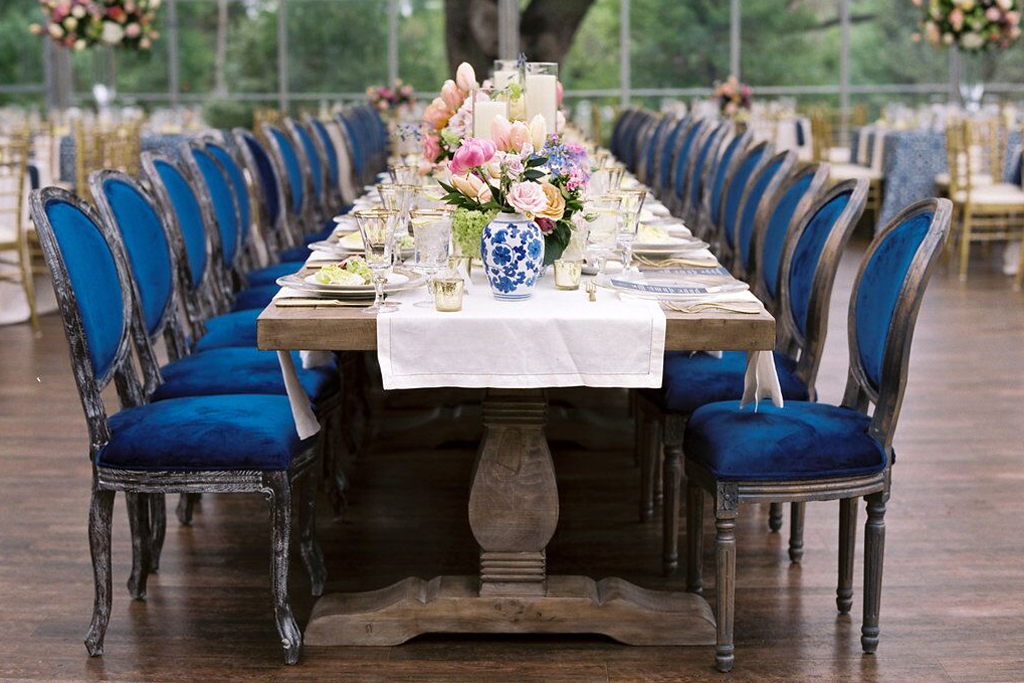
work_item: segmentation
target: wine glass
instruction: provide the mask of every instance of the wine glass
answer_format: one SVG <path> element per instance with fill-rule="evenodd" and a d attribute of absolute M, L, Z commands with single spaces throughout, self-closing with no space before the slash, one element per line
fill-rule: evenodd
<path fill-rule="evenodd" d="M 401 185 L 416 185 L 420 184 L 421 177 L 416 166 L 406 165 L 398 165 L 389 168 L 389 173 L 394 184 Z"/>
<path fill-rule="evenodd" d="M 396 184 L 377 184 L 377 190 L 383 207 L 388 210 L 397 211 L 399 215 L 399 224 L 396 230 L 395 239 L 399 239 L 410 234 L 408 229 L 409 215 L 418 192 L 418 187 L 413 185 Z M 394 255 L 397 261 L 401 262 L 401 250 L 397 243 L 394 247 Z"/>
<path fill-rule="evenodd" d="M 623 273 L 630 274 L 638 271 L 632 264 L 632 249 L 639 227 L 641 210 L 646 196 L 646 188 L 637 190 L 620 190 L 612 194 L 621 198 L 621 210 L 622 220 L 619 226 L 617 243 L 622 253 Z"/>
<path fill-rule="evenodd" d="M 396 227 L 399 221 L 399 212 L 387 209 L 368 209 L 354 211 L 355 216 L 363 243 L 365 260 L 373 275 L 375 298 L 373 306 L 364 310 L 364 313 L 372 315 L 396 310 L 397 306 L 392 303 L 385 303 L 383 299 L 385 285 L 388 273 L 392 266 Z"/>
<path fill-rule="evenodd" d="M 588 222 L 587 251 L 598 259 L 598 270 L 596 281 L 601 284 L 606 284 L 609 280 L 606 270 L 607 260 L 614 255 L 616 249 L 621 218 L 621 206 L 622 198 L 618 196 L 604 195 L 604 196 L 589 198 L 584 205 L 583 210 L 584 219 Z"/>
<path fill-rule="evenodd" d="M 438 272 L 447 266 L 451 237 L 452 215 L 449 211 L 429 209 L 431 210 L 413 210 L 411 222 L 415 243 L 415 260 L 413 267 L 427 275 L 428 292 L 433 292 L 433 282 Z M 415 303 L 416 306 L 432 307 L 434 301 L 429 300 Z"/>

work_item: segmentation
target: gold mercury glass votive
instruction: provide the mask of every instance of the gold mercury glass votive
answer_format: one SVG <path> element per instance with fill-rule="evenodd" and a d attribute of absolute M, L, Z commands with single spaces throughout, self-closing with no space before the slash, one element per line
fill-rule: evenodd
<path fill-rule="evenodd" d="M 438 312 L 456 312 L 461 311 L 462 307 L 464 290 L 464 280 L 460 277 L 438 277 L 433 282 L 435 308 Z"/>
<path fill-rule="evenodd" d="M 579 289 L 582 272 L 582 262 L 558 259 L 554 261 L 554 273 L 556 289 L 570 291 Z"/>
<path fill-rule="evenodd" d="M 451 255 L 448 259 L 448 265 L 449 269 L 462 273 L 467 277 L 471 277 L 472 257 L 468 255 L 463 255 Z"/>

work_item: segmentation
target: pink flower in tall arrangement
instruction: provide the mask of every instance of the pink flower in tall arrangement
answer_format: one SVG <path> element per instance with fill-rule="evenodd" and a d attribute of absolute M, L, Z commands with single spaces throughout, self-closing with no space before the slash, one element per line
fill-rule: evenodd
<path fill-rule="evenodd" d="M 454 154 L 453 158 L 449 164 L 449 169 L 453 175 L 464 175 L 472 169 L 488 163 L 494 156 L 497 149 L 493 141 L 485 139 L 465 138 Z"/>

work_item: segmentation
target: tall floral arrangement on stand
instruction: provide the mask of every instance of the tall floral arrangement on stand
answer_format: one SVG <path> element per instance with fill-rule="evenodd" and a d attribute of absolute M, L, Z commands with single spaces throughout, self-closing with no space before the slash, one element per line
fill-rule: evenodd
<path fill-rule="evenodd" d="M 57 45 L 80 51 L 98 44 L 127 49 L 148 50 L 160 35 L 154 26 L 156 12 L 162 0 L 39 0 L 45 19 L 45 24 L 32 24 L 29 30 L 38 35 L 48 35 Z"/>
<path fill-rule="evenodd" d="M 749 85 L 739 82 L 735 75 L 731 75 L 723 82 L 716 82 L 712 98 L 717 104 L 722 115 L 738 120 L 745 120 L 751 108 L 752 90 Z"/>
<path fill-rule="evenodd" d="M 491 127 L 491 139 L 464 138 L 454 151 L 448 165 L 451 176 L 449 182 L 438 181 L 447 193 L 443 200 L 459 208 L 453 226 L 456 239 L 465 251 L 478 256 L 480 233 L 496 212 L 521 213 L 536 221 L 544 236 L 545 265 L 560 257 L 571 240 L 575 217 L 582 209 L 582 199 L 588 180 L 586 151 L 581 145 L 563 143 L 558 135 L 548 136 L 544 118 L 536 115 L 529 125 L 497 116 Z M 460 225 L 459 213 L 464 216 Z"/>
<path fill-rule="evenodd" d="M 1019 0 L 910 0 L 922 10 L 921 26 L 924 39 L 934 46 L 954 46 L 966 53 L 979 53 L 993 47 L 1005 50 L 1021 36 L 1021 13 Z M 911 38 L 916 42 L 922 40 L 922 33 L 914 33 Z"/>
<path fill-rule="evenodd" d="M 411 108 L 415 104 L 414 89 L 411 85 L 405 83 L 400 79 L 396 79 L 393 87 L 383 86 L 374 86 L 367 89 L 366 94 L 371 105 L 381 114 L 385 114 Z"/>

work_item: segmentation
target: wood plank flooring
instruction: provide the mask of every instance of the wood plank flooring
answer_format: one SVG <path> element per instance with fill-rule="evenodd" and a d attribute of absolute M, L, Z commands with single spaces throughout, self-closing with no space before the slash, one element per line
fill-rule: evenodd
<path fill-rule="evenodd" d="M 105 657 L 89 659 L 81 642 L 91 615 L 92 586 L 85 528 L 89 488 L 86 431 L 58 318 L 46 316 L 42 340 L 33 340 L 27 326 L 0 327 L 0 680 L 63 681 L 449 681 L 458 683 L 516 681 L 954 681 L 968 683 L 1024 681 L 1024 297 L 977 258 L 966 286 L 940 271 L 933 281 L 919 321 L 906 397 L 897 436 L 893 496 L 888 509 L 881 643 L 877 656 L 862 656 L 859 645 L 861 567 L 858 562 L 853 615 L 839 618 L 834 609 L 838 514 L 836 504 L 809 504 L 804 562 L 793 566 L 786 557 L 786 532 L 767 534 L 767 509 L 744 508 L 738 521 L 737 664 L 730 678 L 714 673 L 712 648 L 631 648 L 597 637 L 424 637 L 394 648 L 306 649 L 299 667 L 283 667 L 270 614 L 267 512 L 257 496 L 206 496 L 191 529 L 170 520 L 160 575 L 151 577 L 146 602 L 131 602 L 125 589 L 130 556 L 123 502 L 116 503 L 114 552 L 115 595 Z M 323 504 L 320 530 L 331 575 L 328 590 L 364 590 L 384 586 L 402 577 L 476 572 L 476 553 L 464 511 L 474 448 L 468 443 L 428 450 L 382 442 L 372 455 L 347 466 L 353 485 L 346 516 L 334 521 Z M 647 587 L 682 587 L 682 580 L 660 578 L 660 523 L 637 523 L 638 471 L 625 450 L 585 451 L 571 444 L 553 445 L 561 496 L 561 523 L 548 551 L 551 572 L 622 576 Z M 818 385 L 822 401 L 838 401 L 846 378 L 846 302 L 862 244 L 844 258 L 833 302 L 830 336 Z M 309 615 L 308 582 L 296 560 L 291 585 L 300 625 Z M 713 570 L 704 573 L 713 596 Z"/>

